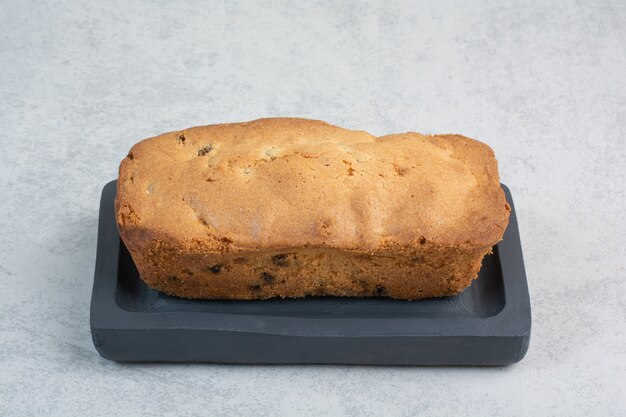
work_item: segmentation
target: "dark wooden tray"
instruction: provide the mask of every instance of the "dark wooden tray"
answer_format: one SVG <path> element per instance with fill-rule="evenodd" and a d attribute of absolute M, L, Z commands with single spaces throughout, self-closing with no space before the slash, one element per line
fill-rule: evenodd
<path fill-rule="evenodd" d="M 371 298 L 312 297 L 301 299 L 276 299 L 257 301 L 191 300 L 168 296 L 148 288 L 139 277 L 130 255 L 121 241 L 115 223 L 113 203 L 117 184 L 113 180 L 104 187 L 101 200 L 97 254 L 90 320 L 94 346 L 103 357 L 117 361 L 140 362 L 204 362 L 250 364 L 309 364 L 436 365 L 505 365 L 521 360 L 527 351 L 531 326 L 530 304 L 517 223 L 511 195 L 507 187 L 502 185 L 512 210 L 509 225 L 502 240 L 484 260 L 479 276 L 469 288 L 456 297 L 411 301 Z"/>

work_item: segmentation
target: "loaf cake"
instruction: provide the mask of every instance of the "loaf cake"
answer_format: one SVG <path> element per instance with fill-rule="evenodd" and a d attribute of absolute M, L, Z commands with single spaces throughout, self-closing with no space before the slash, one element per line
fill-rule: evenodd
<path fill-rule="evenodd" d="M 210 125 L 167 133 L 136 143 L 121 163 L 116 198 L 116 216 L 119 232 L 147 286 L 178 297 L 217 299 L 258 299 L 320 295 L 360 297 L 379 296 L 409 300 L 458 294 L 476 278 L 483 258 L 502 237 L 511 212 L 499 183 L 497 163 L 490 146 L 459 135 L 422 135 L 414 132 L 376 137 L 364 131 L 348 130 L 319 121 L 293 118 L 271 118 L 242 123 Z"/>

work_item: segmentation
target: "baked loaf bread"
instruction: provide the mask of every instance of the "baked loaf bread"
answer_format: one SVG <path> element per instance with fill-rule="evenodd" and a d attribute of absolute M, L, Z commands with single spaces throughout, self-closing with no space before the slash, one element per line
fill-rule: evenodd
<path fill-rule="evenodd" d="M 510 210 L 499 184 L 496 158 L 488 145 L 459 135 L 426 135 L 407 133 L 375 137 L 366 132 L 347 130 L 319 121 L 290 118 L 273 118 L 241 123 L 203 126 L 164 134 L 135 144 L 120 166 L 116 203 L 118 230 L 147 286 L 172 295 L 191 298 L 254 299 L 316 295 L 353 296 L 386 296 L 399 299 L 415 299 L 453 295 L 465 289 L 477 275 L 483 258 L 503 236 Z"/>

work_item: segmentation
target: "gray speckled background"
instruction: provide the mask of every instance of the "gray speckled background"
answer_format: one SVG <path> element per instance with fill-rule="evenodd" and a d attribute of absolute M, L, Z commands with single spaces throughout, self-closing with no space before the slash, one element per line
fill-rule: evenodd
<path fill-rule="evenodd" d="M 204 2 L 60 1 L 4 1 L 0 8 L 0 231 L 0 416 L 8 415 L 343 415 L 493 415 L 614 416 L 626 414 L 626 284 L 624 235 L 626 163 L 626 5 L 623 1 L 483 2 L 358 2 L 293 2 L 209 4 Z M 414 130 L 425 132 L 457 132 L 489 142 L 500 161 L 502 181 L 510 186 L 517 206 L 534 314 L 533 334 L 528 355 L 520 364 L 505 368 L 417 368 L 305 366 L 121 365 L 100 358 L 91 343 L 88 315 L 94 265 L 100 187 L 116 176 L 118 164 L 136 140 L 166 131 L 205 123 L 246 120 L 275 114 L 319 118 L 351 128 L 362 128 L 376 134 Z"/>

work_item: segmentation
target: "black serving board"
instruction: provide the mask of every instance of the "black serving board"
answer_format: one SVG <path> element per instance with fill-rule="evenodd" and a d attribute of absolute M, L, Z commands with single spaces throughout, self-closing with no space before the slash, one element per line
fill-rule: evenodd
<path fill-rule="evenodd" d="M 479 276 L 467 290 L 455 297 L 409 301 L 375 298 L 310 297 L 301 299 L 276 299 L 253 301 L 191 300 L 168 296 L 147 287 L 140 278 L 134 264 L 117 231 L 114 214 L 115 180 L 104 186 L 101 200 L 96 264 L 90 318 L 93 342 L 97 350 L 104 358 L 126 362 L 203 362 L 245 364 L 314 364 L 423 365 L 504 365 L 520 361 L 527 351 L 531 326 L 530 305 L 517 222 L 510 191 L 502 185 L 511 208 L 511 217 L 503 239 L 484 260 Z"/>

